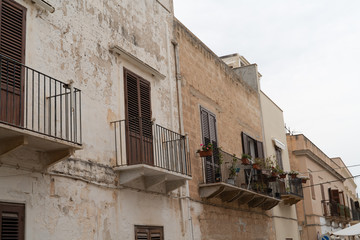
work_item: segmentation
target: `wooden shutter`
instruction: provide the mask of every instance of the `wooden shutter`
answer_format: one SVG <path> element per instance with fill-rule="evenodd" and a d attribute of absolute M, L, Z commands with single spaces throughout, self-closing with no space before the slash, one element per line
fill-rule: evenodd
<path fill-rule="evenodd" d="M 164 240 L 164 238 L 163 227 L 155 227 L 139 226 L 135 226 L 135 240 Z"/>
<path fill-rule="evenodd" d="M 257 150 L 257 156 L 255 157 L 259 158 L 264 159 L 264 156 L 263 143 L 259 141 L 256 142 Z"/>
<path fill-rule="evenodd" d="M 203 144 L 207 144 L 211 143 L 212 144 L 214 149 L 214 153 L 213 156 L 206 157 L 205 160 L 205 175 L 206 181 L 207 183 L 211 183 L 215 182 L 215 173 L 220 170 L 218 155 L 217 151 L 218 151 L 217 147 L 218 147 L 217 135 L 216 122 L 216 116 L 207 110 L 201 107 L 200 110 L 201 121 L 203 141 Z"/>
<path fill-rule="evenodd" d="M 129 165 L 134 164 L 145 163 L 153 166 L 153 152 L 152 125 L 151 118 L 152 114 L 151 109 L 151 92 L 150 83 L 126 69 L 124 69 L 125 89 L 126 120 L 127 149 L 128 163 Z"/>
<path fill-rule="evenodd" d="M 250 150 L 248 136 L 243 132 L 241 133 L 242 143 L 243 153 L 246 154 L 250 155 Z"/>
<path fill-rule="evenodd" d="M 336 189 L 330 189 L 330 197 L 331 201 L 338 203 L 340 203 L 340 195 L 338 190 Z"/>
<path fill-rule="evenodd" d="M 19 204 L 0 203 L 0 239 L 3 240 L 24 240 L 24 224 L 25 210 L 25 206 L 20 204 Z"/>
<path fill-rule="evenodd" d="M 0 55 L 6 57 L 1 57 L 0 62 L 1 73 L 0 82 L 0 121 L 5 121 L 17 125 L 22 125 L 23 121 L 23 88 L 24 90 L 23 76 L 24 70 L 21 64 L 23 64 L 25 59 L 25 40 L 26 12 L 26 8 L 11 0 L 0 0 Z"/>

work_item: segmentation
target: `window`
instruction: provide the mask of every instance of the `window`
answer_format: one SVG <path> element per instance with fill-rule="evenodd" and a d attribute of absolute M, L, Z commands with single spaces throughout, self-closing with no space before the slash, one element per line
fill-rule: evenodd
<path fill-rule="evenodd" d="M 252 157 L 252 159 L 259 158 L 264 158 L 263 147 L 263 143 L 252 138 L 242 132 L 242 141 L 243 153 L 246 154 L 251 155 Z"/>
<path fill-rule="evenodd" d="M 217 151 L 218 151 L 217 147 L 218 147 L 217 135 L 216 122 L 216 118 L 214 114 L 207 110 L 201 107 L 200 109 L 201 123 L 202 130 L 203 144 L 207 144 L 211 143 L 213 146 L 213 152 L 214 152 L 213 156 L 207 157 L 206 156 L 205 163 L 205 169 L 206 181 L 207 183 L 211 183 L 215 182 L 215 174 L 220 171 L 218 170 L 220 169 L 218 156 Z"/>
<path fill-rule="evenodd" d="M 26 8 L 15 2 L 10 0 L 0 0 L 0 61 L 0 69 L 1 73 L 0 86 L 0 121 L 4 121 L 10 123 L 18 125 L 22 125 L 23 120 L 21 118 L 23 107 L 23 97 L 24 85 L 23 76 L 24 72 L 18 64 L 14 64 L 14 61 L 21 63 L 24 63 L 25 57 L 25 36 L 26 14 Z M 7 56 L 10 60 L 6 59 Z"/>
<path fill-rule="evenodd" d="M 278 147 L 275 147 L 275 151 L 277 164 L 282 170 L 283 168 L 282 153 L 282 149 Z"/>
<path fill-rule="evenodd" d="M 163 227 L 145 226 L 135 226 L 135 240 L 164 240 L 164 238 Z"/>
<path fill-rule="evenodd" d="M 25 210 L 25 206 L 21 204 L 3 203 L 0 202 L 0 239 L 3 240 L 24 240 L 24 224 Z"/>
<path fill-rule="evenodd" d="M 126 127 L 128 165 L 134 164 L 145 163 L 151 165 L 154 163 L 153 156 L 152 121 L 151 102 L 151 94 L 150 83 L 139 76 L 124 68 L 125 95 Z"/>

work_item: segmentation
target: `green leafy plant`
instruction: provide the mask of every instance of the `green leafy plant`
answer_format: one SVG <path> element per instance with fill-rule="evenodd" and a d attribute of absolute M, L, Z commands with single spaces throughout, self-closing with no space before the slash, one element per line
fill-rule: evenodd
<path fill-rule="evenodd" d="M 236 168 L 237 170 L 236 166 L 238 159 L 234 153 L 233 156 L 233 157 L 231 165 L 229 168 L 229 177 L 230 179 L 234 179 L 237 174 Z"/>
<path fill-rule="evenodd" d="M 242 159 L 245 158 L 249 159 L 250 161 L 252 157 L 250 155 L 246 154 L 242 154 Z"/>

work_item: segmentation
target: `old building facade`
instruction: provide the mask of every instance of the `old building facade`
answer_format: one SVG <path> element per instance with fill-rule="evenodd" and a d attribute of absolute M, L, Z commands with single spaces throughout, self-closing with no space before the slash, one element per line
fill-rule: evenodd
<path fill-rule="evenodd" d="M 178 93 L 176 85 L 173 37 L 173 10 L 172 1 L 165 0 L 135 1 L 57 1 L 1 0 L 1 53 L 0 184 L 0 211 L 3 234 L 8 234 L 19 239 L 186 239 L 185 200 L 181 197 L 179 189 L 191 176 L 191 169 L 187 159 L 186 137 L 180 134 Z M 11 227 L 17 230 L 12 233 Z"/>
<path fill-rule="evenodd" d="M 305 136 L 301 134 L 297 135 L 292 135 L 288 134 L 287 139 L 288 149 L 292 168 L 309 177 L 309 181 L 304 186 L 304 200 L 297 204 L 297 214 L 299 223 L 301 230 L 301 239 L 313 239 L 323 234 L 336 231 L 346 227 L 351 223 L 355 223 L 359 221 L 358 208 L 359 208 L 355 182 L 350 172 L 340 158 L 330 158 Z"/>

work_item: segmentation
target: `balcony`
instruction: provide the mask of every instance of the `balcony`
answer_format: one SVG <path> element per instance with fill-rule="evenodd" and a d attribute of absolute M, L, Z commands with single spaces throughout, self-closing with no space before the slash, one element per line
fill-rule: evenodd
<path fill-rule="evenodd" d="M 254 208 L 258 207 L 264 210 L 269 210 L 277 205 L 281 200 L 280 198 L 281 194 L 279 184 L 277 180 L 266 177 L 261 170 L 257 170 L 253 169 L 252 165 L 242 165 L 241 160 L 226 152 L 222 151 L 214 150 L 214 157 L 221 155 L 223 163 L 219 167 L 215 167 L 212 171 L 207 171 L 207 183 L 199 185 L 200 191 L 200 196 L 207 199 L 216 198 L 220 199 L 224 202 L 237 202 L 240 204 L 247 204 L 249 207 Z M 229 179 L 229 169 L 234 161 L 236 158 L 236 170 L 237 174 L 235 179 Z M 208 176 L 212 174 L 216 175 L 214 179 Z M 207 157 L 204 161 L 208 161 L 211 157 Z"/>
<path fill-rule="evenodd" d="M 287 205 L 291 205 L 295 204 L 300 201 L 303 200 L 303 192 L 302 183 L 300 178 L 292 178 L 290 176 L 286 182 L 285 181 L 280 184 L 281 190 L 281 199 L 285 202 L 283 203 Z"/>
<path fill-rule="evenodd" d="M 7 154 L 15 154 L 19 151 L 25 150 L 29 150 L 33 153 L 42 153 L 37 157 L 41 158 L 41 167 L 49 166 L 69 156 L 76 150 L 81 148 L 81 91 L 73 87 L 36 70 L 14 61 L 2 55 L 0 55 L 0 132 L 0 155 L 2 163 L 9 164 L 14 164 L 11 159 L 3 157 Z M 22 153 L 23 156 L 27 154 Z"/>
<path fill-rule="evenodd" d="M 142 124 L 150 127 L 146 134 L 139 134 L 136 129 L 131 129 L 131 124 L 129 124 L 129 120 L 123 120 L 112 122 L 115 134 L 115 149 L 117 165 L 114 170 L 119 172 L 119 181 L 120 185 L 146 190 L 163 193 L 168 193 L 178 188 L 186 183 L 186 180 L 191 180 L 191 169 L 187 146 L 187 138 L 184 136 L 151 122 L 147 122 L 140 118 L 130 120 L 130 122 L 138 121 Z"/>
<path fill-rule="evenodd" d="M 327 200 L 322 200 L 322 205 L 323 213 L 324 217 L 332 221 L 342 222 L 347 223 L 351 221 L 350 208 L 346 206 L 336 202 Z"/>

